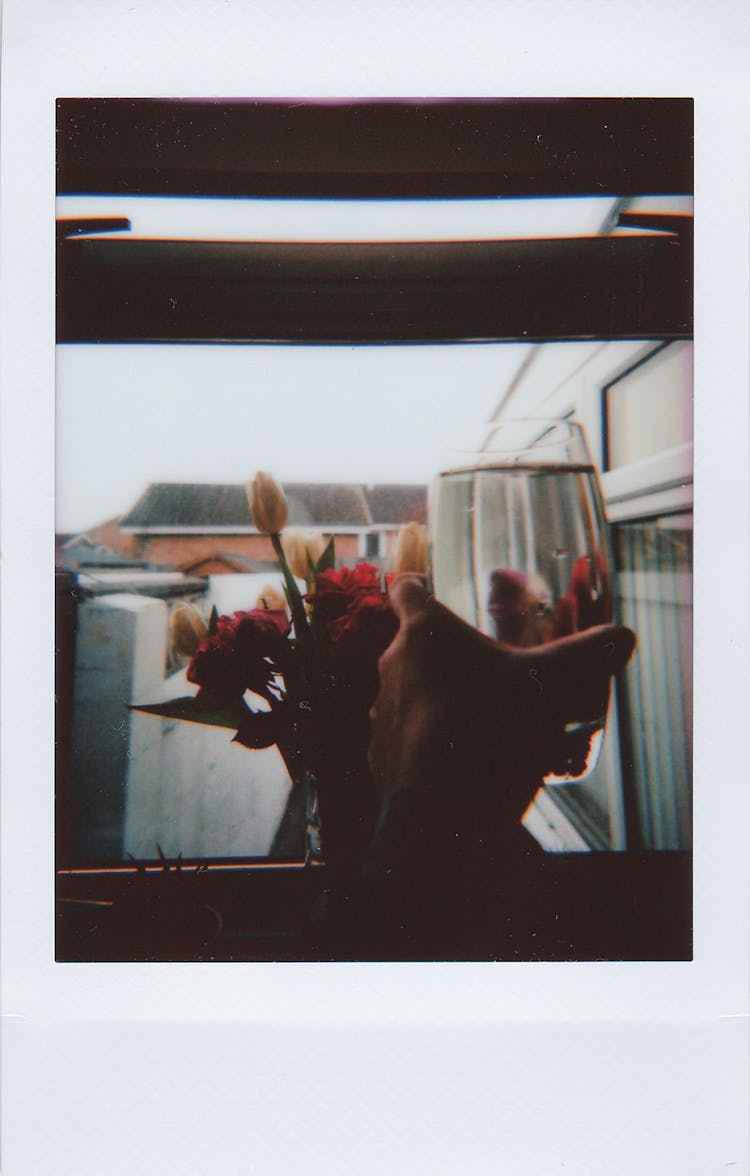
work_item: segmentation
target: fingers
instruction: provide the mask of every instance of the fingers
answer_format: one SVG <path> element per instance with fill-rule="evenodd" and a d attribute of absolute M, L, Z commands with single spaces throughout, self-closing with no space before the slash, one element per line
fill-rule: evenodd
<path fill-rule="evenodd" d="M 539 651 L 541 657 L 549 662 L 550 667 L 556 672 L 567 674 L 600 670 L 612 675 L 620 672 L 629 661 L 634 651 L 636 643 L 635 635 L 629 628 L 608 625 L 595 627 L 550 643 Z"/>
<path fill-rule="evenodd" d="M 628 664 L 635 650 L 637 642 L 635 634 L 629 629 L 623 626 L 614 627 L 605 627 L 602 655 L 608 659 L 611 665 L 611 673 L 618 673 Z M 609 628 L 609 634 L 605 631 Z"/>
<path fill-rule="evenodd" d="M 608 696 L 611 679 L 622 670 L 632 656 L 636 642 L 635 636 L 627 627 L 599 626 L 534 649 L 517 652 L 517 664 L 528 693 L 539 692 L 538 701 L 550 715 L 557 715 L 562 719 L 580 718 L 603 707 Z"/>

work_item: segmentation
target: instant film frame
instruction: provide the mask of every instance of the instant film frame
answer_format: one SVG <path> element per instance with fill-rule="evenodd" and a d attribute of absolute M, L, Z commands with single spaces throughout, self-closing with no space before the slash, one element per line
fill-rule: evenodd
<path fill-rule="evenodd" d="M 3 133 L 3 546 L 3 862 L 4 1164 L 10 1172 L 131 1170 L 157 1161 L 215 1171 L 220 1138 L 222 1162 L 246 1163 L 251 1134 L 254 1164 L 285 1173 L 309 1161 L 309 1138 L 288 1129 L 288 1105 L 296 1099 L 316 1122 L 316 1142 L 332 1170 L 375 1170 L 386 1162 L 422 1172 L 469 1162 L 475 1170 L 616 1170 L 704 1171 L 746 1159 L 746 929 L 745 790 L 738 786 L 745 759 L 746 680 L 739 667 L 748 624 L 708 607 L 716 552 L 731 549 L 725 500 L 732 500 L 732 544 L 747 505 L 740 486 L 746 455 L 746 374 L 746 291 L 737 264 L 748 229 L 742 177 L 715 184 L 741 143 L 740 28 L 731 4 L 708 29 L 685 29 L 670 5 L 651 6 L 635 29 L 597 15 L 598 36 L 581 9 L 530 28 L 511 10 L 447 37 L 448 13 L 402 13 L 399 39 L 372 13 L 365 58 L 361 16 L 343 31 L 337 12 L 289 7 L 274 17 L 253 12 L 230 26 L 202 8 L 184 6 L 131 20 L 113 9 L 92 22 L 83 4 L 74 23 L 47 5 L 5 5 Z M 578 93 L 613 93 L 695 95 L 698 191 L 707 212 L 697 233 L 696 427 L 699 540 L 697 557 L 695 943 L 691 963 L 402 966 L 54 964 L 51 704 L 40 727 L 39 682 L 52 682 L 52 589 L 47 580 L 53 534 L 53 292 L 54 100 L 61 95 L 247 93 L 248 60 L 258 81 L 253 93 Z M 50 1132 L 30 1131 L 29 1110 L 44 1117 Z M 384 1140 L 381 1123 L 390 1108 L 397 1123 Z M 378 62 L 385 84 L 364 85 Z M 745 588 L 741 566 L 731 580 L 741 597 Z M 500 45 L 506 84 L 495 84 Z M 211 1090 L 195 1073 L 212 1073 Z"/>

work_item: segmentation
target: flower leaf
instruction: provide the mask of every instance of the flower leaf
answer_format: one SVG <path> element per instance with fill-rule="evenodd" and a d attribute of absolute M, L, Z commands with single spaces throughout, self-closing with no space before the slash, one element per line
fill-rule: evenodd
<path fill-rule="evenodd" d="M 307 558 L 306 585 L 308 594 L 313 593 L 315 588 L 316 564 L 307 550 Z"/>
<path fill-rule="evenodd" d="M 328 542 L 316 565 L 315 569 L 316 573 L 335 568 L 335 548 L 334 539 L 332 536 Z"/>
<path fill-rule="evenodd" d="M 218 611 L 215 605 L 213 605 L 210 614 L 208 626 L 208 635 L 212 637 L 215 633 L 218 625 L 219 615 Z"/>
<path fill-rule="evenodd" d="M 246 711 L 245 705 L 239 704 L 235 707 L 207 708 L 197 703 L 196 697 L 188 696 L 160 703 L 132 705 L 128 708 L 134 711 L 158 716 L 162 718 L 193 722 L 200 724 L 237 730 Z"/>

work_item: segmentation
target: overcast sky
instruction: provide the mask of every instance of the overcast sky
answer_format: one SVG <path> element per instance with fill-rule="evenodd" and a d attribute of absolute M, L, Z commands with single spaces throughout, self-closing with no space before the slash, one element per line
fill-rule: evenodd
<path fill-rule="evenodd" d="M 477 344 L 445 346 L 316 347 L 269 345 L 65 345 L 57 348 L 56 529 L 63 532 L 81 531 L 128 510 L 148 483 L 156 481 L 245 481 L 262 467 L 283 480 L 428 481 L 440 466 L 442 452 L 469 426 L 487 420 L 526 354 L 527 345 Z"/>

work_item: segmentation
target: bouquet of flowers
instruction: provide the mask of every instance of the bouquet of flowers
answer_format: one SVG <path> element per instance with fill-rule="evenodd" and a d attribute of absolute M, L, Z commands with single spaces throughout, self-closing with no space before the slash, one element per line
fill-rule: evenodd
<path fill-rule="evenodd" d="M 284 596 L 271 587 L 262 593 L 254 608 L 227 616 L 212 614 L 207 624 L 193 606 L 179 605 L 172 618 L 172 642 L 177 651 L 190 659 L 186 677 L 199 688 L 195 696 L 136 708 L 150 713 L 234 729 L 234 740 L 252 750 L 277 745 L 294 783 L 313 781 L 318 795 L 324 855 L 329 865 L 344 867 L 355 862 L 370 836 L 378 804 L 367 762 L 370 710 L 378 690 L 378 660 L 394 636 L 398 625 L 388 597 L 388 576 L 383 582 L 378 568 L 366 563 L 336 569 L 334 540 L 308 539 L 296 532 L 285 532 L 288 506 L 282 489 L 270 475 L 259 472 L 246 488 L 255 529 L 270 537 L 284 580 Z M 394 572 L 426 570 L 425 528 L 412 522 L 401 529 L 394 559 Z M 301 593 L 297 581 L 305 581 L 306 592 Z"/>

